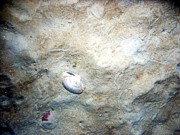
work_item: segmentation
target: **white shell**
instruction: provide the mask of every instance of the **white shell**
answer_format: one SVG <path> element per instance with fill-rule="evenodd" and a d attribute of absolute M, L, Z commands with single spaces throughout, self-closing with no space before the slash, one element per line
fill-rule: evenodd
<path fill-rule="evenodd" d="M 81 77 L 78 75 L 74 73 L 69 71 L 66 71 L 62 73 L 62 83 L 65 89 L 72 93 L 77 94 L 81 94 L 83 92 L 84 88 L 83 84 L 81 80 Z"/>

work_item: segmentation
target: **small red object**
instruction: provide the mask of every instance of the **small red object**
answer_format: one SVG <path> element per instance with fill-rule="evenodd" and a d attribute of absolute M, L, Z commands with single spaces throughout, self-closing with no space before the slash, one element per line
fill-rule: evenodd
<path fill-rule="evenodd" d="M 42 119 L 42 121 L 48 121 L 48 119 L 50 115 L 50 111 L 48 111 L 44 113 Z"/>

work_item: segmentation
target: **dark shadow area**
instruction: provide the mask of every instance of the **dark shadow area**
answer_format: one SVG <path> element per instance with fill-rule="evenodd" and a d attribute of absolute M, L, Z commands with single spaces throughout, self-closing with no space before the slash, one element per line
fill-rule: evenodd
<path fill-rule="evenodd" d="M 9 126 L 9 124 L 2 122 L 0 124 L 0 135 L 15 135 L 15 133 L 13 129 Z"/>
<path fill-rule="evenodd" d="M 11 1 L 12 0 L 0 0 L 0 11 L 4 6 L 5 5 Z"/>
<path fill-rule="evenodd" d="M 6 119 L 4 114 L 7 112 L 10 112 L 16 108 L 16 107 L 13 101 L 13 95 L 14 97 L 13 91 L 13 87 L 14 87 L 11 81 L 10 77 L 2 73 L 4 72 L 0 71 L 0 115 L 2 116 L 0 120 L 0 135 L 4 135 L 6 134 L 11 135 L 15 135 L 15 132 L 14 131 L 9 124 L 10 121 L 7 118 Z"/>
<path fill-rule="evenodd" d="M 178 0 L 171 0 L 167 1 L 172 5 L 174 5 L 174 6 L 179 8 L 180 6 L 180 1 Z"/>

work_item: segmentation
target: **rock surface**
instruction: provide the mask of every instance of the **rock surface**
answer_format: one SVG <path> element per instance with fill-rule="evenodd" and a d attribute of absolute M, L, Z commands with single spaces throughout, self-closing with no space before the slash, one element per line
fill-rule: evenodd
<path fill-rule="evenodd" d="M 0 71 L 0 121 L 2 129 L 1 132 L 14 133 L 18 135 L 30 134 L 47 135 L 51 134 L 58 135 L 83 135 L 87 134 L 92 135 L 165 135 L 177 134 L 180 129 L 180 78 L 176 66 L 180 61 L 180 33 L 179 10 L 167 2 L 145 1 L 134 2 L 127 0 L 118 1 L 104 0 L 39 0 L 14 0 L 4 4 L 0 12 Z M 80 75 L 86 88 L 82 94 L 78 95 L 71 93 L 64 89 L 61 80 L 61 74 L 65 71 L 72 71 Z M 43 113 L 48 111 L 52 114 L 49 121 L 42 121 Z M 8 127 L 1 123 L 7 123 Z"/>

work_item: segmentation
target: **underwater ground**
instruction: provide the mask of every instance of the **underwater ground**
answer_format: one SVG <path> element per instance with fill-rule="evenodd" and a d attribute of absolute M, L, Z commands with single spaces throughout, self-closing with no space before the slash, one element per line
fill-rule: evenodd
<path fill-rule="evenodd" d="M 111 135 L 180 135 L 180 40 L 180 14 L 179 7 L 172 3 L 166 1 L 140 0 L 142 1 L 130 0 L 8 0 L 3 2 L 0 12 L 0 134 L 5 135 Z M 84 86 L 82 93 L 72 93 L 71 85 L 75 87 L 73 81 L 80 83 Z M 70 77 L 63 80 L 62 75 L 67 70 Z M 68 86 L 63 85 L 63 81 L 67 81 Z M 78 75 L 82 80 L 76 80 Z"/>

